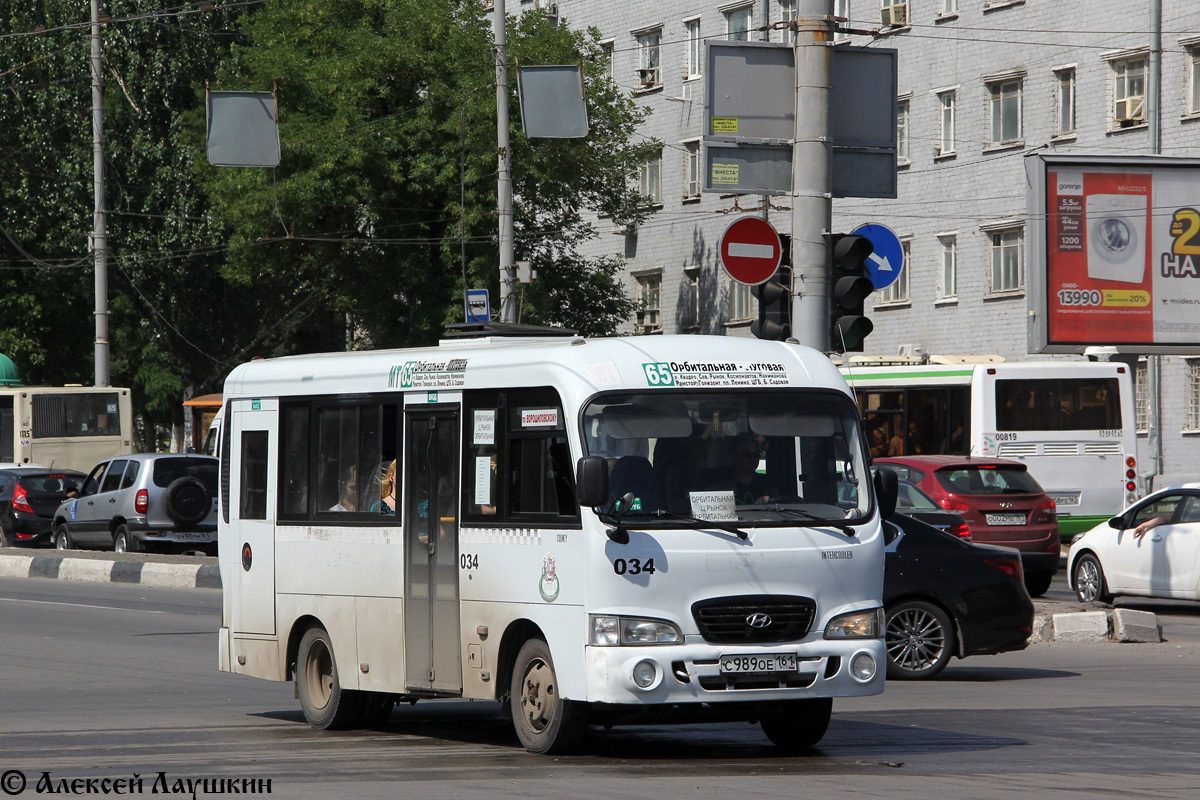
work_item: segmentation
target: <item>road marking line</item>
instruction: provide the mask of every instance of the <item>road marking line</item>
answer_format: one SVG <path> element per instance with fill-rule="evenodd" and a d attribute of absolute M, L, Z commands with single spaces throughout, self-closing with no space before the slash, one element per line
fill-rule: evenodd
<path fill-rule="evenodd" d="M 165 611 L 142 609 L 137 609 L 106 606 L 48 601 L 33 600 L 17 598 L 0 598 L 0 601 L 67 606 L 73 607 L 111 610 L 128 611 L 142 613 L 165 614 Z"/>

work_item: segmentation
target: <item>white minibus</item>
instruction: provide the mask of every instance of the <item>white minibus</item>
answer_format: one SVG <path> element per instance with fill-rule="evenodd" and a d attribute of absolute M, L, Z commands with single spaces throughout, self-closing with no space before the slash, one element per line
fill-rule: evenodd
<path fill-rule="evenodd" d="M 397 701 L 458 697 L 499 701 L 530 752 L 561 752 L 576 742 L 589 724 L 756 720 L 773 743 L 790 750 L 812 746 L 826 733 L 834 697 L 874 695 L 883 691 L 885 658 L 881 604 L 884 550 L 880 513 L 895 502 L 895 484 L 885 476 L 873 485 L 859 416 L 847 384 L 824 354 L 800 346 L 727 337 L 666 336 L 602 339 L 533 336 L 449 339 L 434 348 L 284 357 L 242 364 L 226 379 L 222 427 L 219 556 L 224 596 L 219 652 L 221 670 L 294 683 L 305 717 L 316 729 L 370 726 L 386 719 Z"/>

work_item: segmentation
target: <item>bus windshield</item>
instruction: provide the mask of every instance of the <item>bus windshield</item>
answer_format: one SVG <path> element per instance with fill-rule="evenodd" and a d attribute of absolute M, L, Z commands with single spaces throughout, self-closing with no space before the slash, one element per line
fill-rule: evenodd
<path fill-rule="evenodd" d="M 583 411 L 586 454 L 607 458 L 610 467 L 608 508 L 637 519 L 638 526 L 652 521 L 669 526 L 689 526 L 689 519 L 737 521 L 737 525 L 834 523 L 841 525 L 865 521 L 870 512 L 870 472 L 860 432 L 858 410 L 847 396 L 831 391 L 791 390 L 751 392 L 693 391 L 604 394 L 593 400 Z"/>

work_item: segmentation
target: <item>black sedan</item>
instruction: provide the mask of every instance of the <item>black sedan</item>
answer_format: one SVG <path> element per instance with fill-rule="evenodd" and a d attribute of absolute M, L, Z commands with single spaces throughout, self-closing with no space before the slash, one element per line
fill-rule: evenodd
<path fill-rule="evenodd" d="M 77 491 L 85 475 L 79 471 L 30 466 L 0 470 L 0 547 L 19 546 L 44 546 L 49 544 L 54 514 L 59 505 L 72 493 Z"/>
<path fill-rule="evenodd" d="M 953 656 L 962 657 L 1025 649 L 1032 630 L 1034 607 L 1024 584 L 1019 552 L 1010 548 L 973 544 L 897 512 L 885 524 L 888 540 L 885 563 L 884 602 L 886 617 L 887 678 L 892 679 L 922 679 L 934 677 L 942 671 Z"/>

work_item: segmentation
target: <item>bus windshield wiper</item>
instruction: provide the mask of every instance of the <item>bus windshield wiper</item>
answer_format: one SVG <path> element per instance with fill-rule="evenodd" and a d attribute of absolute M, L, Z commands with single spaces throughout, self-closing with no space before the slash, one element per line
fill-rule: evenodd
<path fill-rule="evenodd" d="M 748 539 L 748 533 L 727 521 L 721 521 L 702 519 L 687 515 L 660 509 L 650 512 L 650 516 L 663 517 L 678 521 L 691 523 L 698 526 L 709 527 L 735 534 L 740 539 L 744 541 Z"/>
<path fill-rule="evenodd" d="M 797 517 L 809 522 L 818 523 L 825 526 L 835 528 L 847 536 L 854 536 L 855 532 L 852 526 L 847 522 L 827 519 L 802 510 L 775 505 L 762 505 L 763 509 Z"/>

